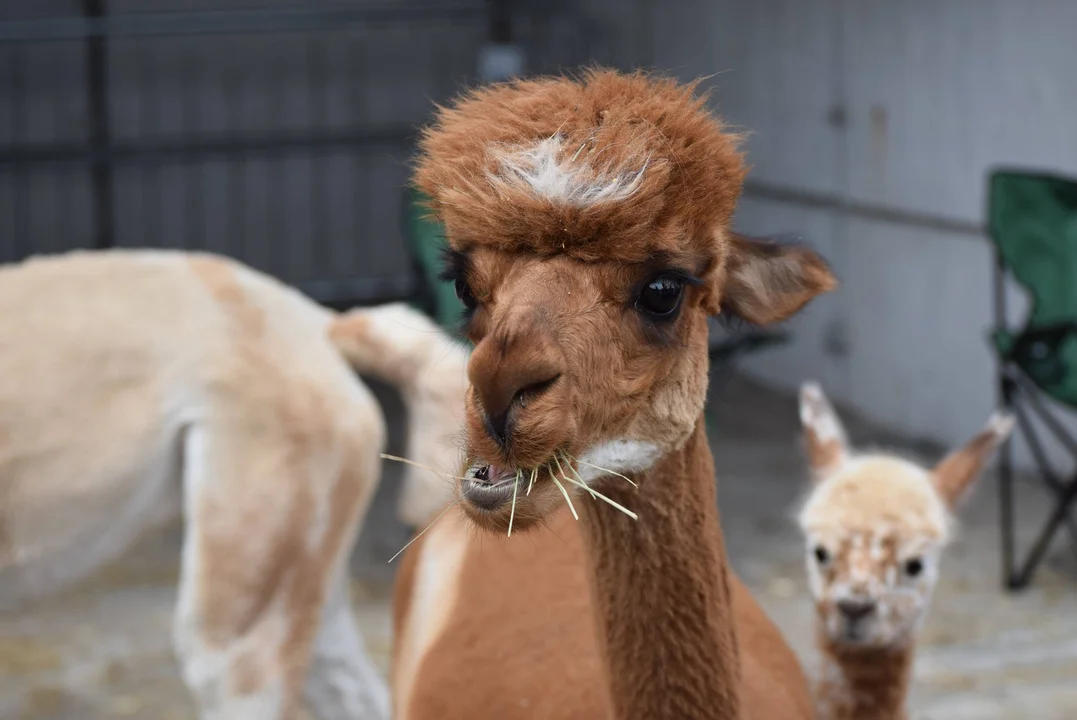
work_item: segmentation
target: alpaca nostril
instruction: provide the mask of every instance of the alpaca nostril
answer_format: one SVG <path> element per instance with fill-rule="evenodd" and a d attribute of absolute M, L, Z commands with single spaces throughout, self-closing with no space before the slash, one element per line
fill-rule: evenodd
<path fill-rule="evenodd" d="M 845 618 L 851 621 L 856 621 L 864 618 L 873 613 L 876 607 L 875 602 L 870 600 L 842 600 L 837 603 L 837 608 Z"/>
<path fill-rule="evenodd" d="M 507 442 L 507 434 L 508 410 L 493 416 L 486 414 L 484 418 L 484 423 L 489 434 L 498 444 L 504 447 Z"/>
<path fill-rule="evenodd" d="M 549 390 L 562 375 L 558 373 L 546 379 L 528 384 L 513 393 L 508 405 L 500 412 L 495 413 L 485 412 L 484 422 L 487 431 L 496 442 L 503 447 L 507 446 L 509 433 L 508 428 L 510 412 L 515 407 L 525 408 L 528 402 L 540 396 Z"/>

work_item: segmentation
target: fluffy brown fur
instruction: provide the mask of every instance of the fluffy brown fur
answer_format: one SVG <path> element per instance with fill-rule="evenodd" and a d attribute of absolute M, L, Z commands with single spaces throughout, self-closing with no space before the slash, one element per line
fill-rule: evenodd
<path fill-rule="evenodd" d="M 694 95 L 695 85 L 680 85 L 671 80 L 654 80 L 641 73 L 630 75 L 590 70 L 577 82 L 561 78 L 548 78 L 478 89 L 439 113 L 438 122 L 424 134 L 416 182 L 434 201 L 434 208 L 457 246 L 483 245 L 510 252 L 561 253 L 583 260 L 645 261 L 655 250 L 682 251 L 686 244 L 703 256 L 711 254 L 710 230 L 729 225 L 746 171 L 736 137 L 707 112 L 704 99 Z M 559 135 L 567 163 L 598 179 L 646 170 L 631 203 L 607 203 L 583 208 L 553 203 L 516 182 L 490 182 L 490 175 L 499 175 L 500 154 Z"/>
<path fill-rule="evenodd" d="M 826 670 L 816 689 L 818 702 L 818 717 L 822 720 L 903 720 L 908 717 L 906 704 L 912 671 L 914 648 L 910 645 L 898 645 L 891 647 L 864 647 L 850 646 L 837 642 L 821 634 L 818 644 Z"/>
<path fill-rule="evenodd" d="M 468 467 L 459 488 L 464 514 L 484 530 L 531 529 L 556 516 L 568 501 L 578 507 L 592 612 L 546 619 L 549 634 L 597 632 L 602 678 L 587 675 L 578 681 L 603 685 L 615 718 L 794 718 L 810 713 L 806 683 L 783 641 L 762 614 L 737 615 L 715 503 L 714 476 L 701 420 L 707 382 L 707 316 L 724 307 L 755 323 L 785 319 L 835 282 L 822 260 L 808 250 L 758 243 L 735 235 L 728 228 L 745 170 L 736 140 L 687 87 L 662 79 L 594 70 L 578 80 L 554 77 L 473 91 L 440 115 L 423 137 L 417 180 L 447 230 L 458 289 L 473 309 L 465 331 L 474 343 L 466 407 Z M 457 645 L 438 640 L 481 605 L 485 588 L 458 571 L 467 555 L 466 539 L 445 537 L 439 560 L 420 559 L 400 600 L 409 615 L 396 675 L 400 717 L 456 717 L 458 686 L 446 687 L 424 669 L 457 670 L 478 645 L 493 667 L 517 642 L 510 617 L 533 609 L 491 593 L 484 604 L 501 608 Z M 643 289 L 669 276 L 676 278 L 678 305 L 660 318 L 640 305 Z M 565 570 L 540 552 L 515 585 Z M 588 494 L 593 489 L 640 512 L 636 523 Z M 561 698 L 568 717 L 590 707 L 574 693 Z M 637 493 L 625 480 L 593 471 L 591 462 L 627 475 L 640 485 Z M 457 600 L 477 591 L 480 603 L 461 605 Z M 445 593 L 436 607 L 427 601 L 439 588 Z M 509 683 L 495 672 L 492 683 Z"/>

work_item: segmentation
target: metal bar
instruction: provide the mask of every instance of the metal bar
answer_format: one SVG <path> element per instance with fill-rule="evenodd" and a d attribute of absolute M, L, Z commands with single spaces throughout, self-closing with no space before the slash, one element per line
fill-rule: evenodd
<path fill-rule="evenodd" d="M 201 156 L 202 160 L 214 158 L 253 154 L 284 155 L 306 150 L 327 151 L 331 149 L 373 145 L 390 145 L 404 149 L 411 146 L 417 136 L 417 130 L 411 124 L 388 124 L 361 131 L 332 131 L 316 136 L 300 133 L 285 133 L 251 137 L 156 138 L 149 140 L 111 142 L 106 152 L 91 145 L 77 142 L 33 145 L 28 147 L 9 147 L 0 149 L 0 165 L 9 164 L 15 165 L 62 162 L 95 162 L 106 161 L 132 163 L 173 160 L 190 156 Z"/>
<path fill-rule="evenodd" d="M 241 151 L 236 153 L 227 167 L 227 206 L 225 248 L 229 254 L 238 252 L 238 256 L 249 262 L 250 257 L 247 242 L 246 189 L 245 176 L 248 166 L 246 153 Z M 226 118 L 225 127 L 233 133 L 239 124 L 239 99 L 242 80 L 240 71 L 232 67 L 233 73 L 222 74 Z"/>
<path fill-rule="evenodd" d="M 827 210 L 839 210 L 853 217 L 912 226 L 957 234 L 981 237 L 985 236 L 985 229 L 978 223 L 958 219 L 932 215 L 898 208 L 859 202 L 835 195 L 814 192 L 753 181 L 747 181 L 744 186 L 744 196 Z"/>
<path fill-rule="evenodd" d="M 309 197 L 311 220 L 311 243 L 313 266 L 324 272 L 331 267 L 331 253 L 329 249 L 329 215 L 331 209 L 328 203 L 326 173 L 330 172 L 330 164 L 321 152 L 310 157 Z M 308 84 L 311 132 L 326 132 L 328 123 L 328 94 L 326 88 L 329 81 L 324 45 L 312 33 L 307 40 L 308 68 Z"/>
<path fill-rule="evenodd" d="M 340 30 L 350 26 L 413 22 L 417 19 L 433 23 L 485 19 L 485 6 L 481 3 L 412 2 L 403 3 L 367 4 L 338 7 L 323 6 L 313 7 L 300 5 L 246 10 L 126 13 L 95 17 L 69 17 L 0 21 L 0 42 L 29 42 L 49 40 L 76 40 L 90 37 L 163 36 L 211 34 L 305 33 L 314 30 Z"/>
<path fill-rule="evenodd" d="M 1065 491 L 1059 498 L 1055 508 L 1034 544 L 1021 570 L 1014 579 L 1017 587 L 1023 587 L 1028 584 L 1033 573 L 1042 560 L 1059 526 L 1069 515 L 1074 502 L 1077 498 L 1077 475 L 1069 483 Z"/>
<path fill-rule="evenodd" d="M 1014 507 L 1013 437 L 1011 433 L 1000 448 L 999 469 L 1000 517 L 1001 543 L 1004 582 L 1009 590 L 1014 591 L 1023 587 L 1017 581 L 1016 564 L 1015 560 L 1016 554 L 1015 520 Z M 1005 410 L 1013 411 L 1016 386 L 1013 380 L 1007 373 L 1004 361 L 1000 359 L 997 372 L 999 385 L 1000 404 Z"/>
<path fill-rule="evenodd" d="M 1073 455 L 1077 457 L 1077 443 L 1057 419 L 1048 411 L 1039 398 L 1039 390 L 1031 382 L 1027 381 L 1022 373 L 1014 372 L 1014 380 L 1028 398 L 1029 405 L 1033 408 L 1056 437 Z"/>
<path fill-rule="evenodd" d="M 159 97 L 155 80 L 158 74 L 157 46 L 142 43 L 140 47 L 141 58 L 139 79 L 139 110 L 140 114 L 139 143 L 157 142 L 161 131 L 161 117 Z M 163 182 L 164 174 L 157 163 L 140 167 L 143 178 L 141 191 L 145 237 L 135 239 L 138 245 L 149 245 L 158 246 L 162 244 L 164 223 L 162 215 L 164 211 L 163 190 Z M 116 156 L 115 144 L 112 153 L 114 163 Z"/>
<path fill-rule="evenodd" d="M 185 233 L 184 244 L 186 248 L 195 248 L 206 249 L 206 240 L 203 185 L 205 174 L 205 166 L 199 158 L 192 158 L 180 176 L 184 179 L 184 216 L 183 220 Z M 188 135 L 193 134 L 198 123 L 199 53 L 195 50 L 188 48 L 181 72 L 180 82 L 177 88 L 177 92 L 182 103 L 183 132 Z M 192 43 L 198 40 L 187 40 Z"/>
<path fill-rule="evenodd" d="M 270 239 L 267 264 L 274 274 L 287 275 L 290 268 L 291 253 L 297 244 L 288 220 L 295 216 L 289 205 L 290 196 L 288 182 L 290 175 L 286 161 L 282 159 L 275 162 L 265 164 L 267 216 L 270 222 L 266 235 Z M 263 91 L 270 102 L 276 101 L 277 106 L 270 110 L 271 116 L 281 122 L 281 132 L 289 132 L 287 82 L 272 82 L 278 74 L 287 78 L 288 74 L 282 64 L 284 52 L 281 56 L 274 61 L 279 64 L 268 82 L 275 88 L 263 87 Z M 297 280 L 293 274 L 291 280 Z"/>
<path fill-rule="evenodd" d="M 1039 471 L 1057 498 L 1061 498 L 1067 490 L 1067 486 L 1054 471 L 1050 464 L 1044 449 L 1025 409 L 1019 404 L 1014 407 L 1022 433 L 1028 443 Z M 1067 529 L 1073 541 L 1073 549 L 1077 553 L 1077 523 L 1072 516 L 1067 516 L 1066 521 Z"/>
<path fill-rule="evenodd" d="M 91 177 L 95 218 L 95 235 L 92 246 L 96 249 L 106 249 L 114 244 L 112 164 L 108 161 L 110 138 L 109 100 L 107 57 L 107 38 L 100 36 L 88 36 L 86 44 L 87 81 L 89 116 L 89 142 L 94 151 L 91 163 Z M 83 14 L 89 19 L 100 19 L 107 15 L 106 0 L 83 0 Z"/>
<path fill-rule="evenodd" d="M 31 224 L 26 175 L 26 169 L 16 167 L 12 172 L 13 198 L 13 230 L 12 250 L 17 260 L 32 254 L 34 248 L 30 238 Z M 13 56 L 10 69 L 11 97 L 12 142 L 17 143 L 24 139 L 25 102 L 26 98 L 24 75 L 23 48 L 17 48 L 13 50 Z"/>

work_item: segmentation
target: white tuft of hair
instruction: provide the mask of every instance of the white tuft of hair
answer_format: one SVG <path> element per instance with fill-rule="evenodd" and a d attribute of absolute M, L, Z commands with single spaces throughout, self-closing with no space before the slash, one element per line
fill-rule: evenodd
<path fill-rule="evenodd" d="M 563 140 L 559 133 L 529 146 L 493 150 L 499 162 L 500 172 L 487 174 L 490 182 L 496 186 L 522 187 L 534 195 L 559 203 L 582 208 L 609 202 L 617 202 L 629 199 L 641 185 L 649 163 L 645 161 L 639 169 L 616 171 L 608 167 L 599 172 L 585 159 L 580 158 L 586 143 L 570 155 L 563 152 Z"/>

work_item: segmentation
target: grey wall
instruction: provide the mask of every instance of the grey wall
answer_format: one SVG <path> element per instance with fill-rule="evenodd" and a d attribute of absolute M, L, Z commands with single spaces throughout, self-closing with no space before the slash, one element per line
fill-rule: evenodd
<path fill-rule="evenodd" d="M 789 389 L 808 377 L 818 377 L 834 396 L 902 432 L 957 443 L 975 433 L 995 403 L 992 355 L 985 340 L 991 321 L 991 256 L 988 241 L 974 230 L 983 219 L 986 171 L 1000 162 L 1077 174 L 1077 46 L 1071 33 L 1077 25 L 1077 4 L 1060 0 L 914 0 L 900 3 L 886 0 L 681 0 L 664 3 L 653 25 L 654 64 L 686 78 L 713 74 L 714 106 L 729 120 L 751 131 L 747 147 L 758 192 L 747 192 L 737 220 L 744 230 L 758 232 L 800 230 L 832 260 L 844 284 L 839 292 L 816 303 L 792 325 L 797 342 L 749 361 L 751 374 Z M 865 219 L 852 212 L 766 198 L 774 186 L 893 210 L 909 218 Z M 1016 318 L 1025 300 L 1014 293 Z"/>

